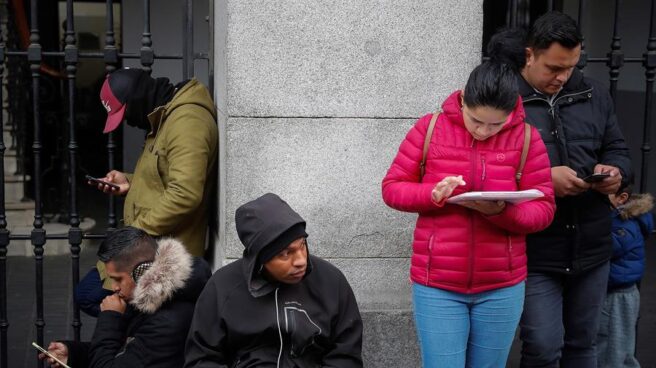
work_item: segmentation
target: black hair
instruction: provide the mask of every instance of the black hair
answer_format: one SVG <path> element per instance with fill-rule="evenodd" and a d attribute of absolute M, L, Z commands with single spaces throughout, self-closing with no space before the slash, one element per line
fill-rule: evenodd
<path fill-rule="evenodd" d="M 626 183 L 628 184 L 622 184 L 616 193 L 616 195 L 619 195 L 623 193 L 627 193 L 628 195 L 627 199 L 632 197 L 633 191 L 633 185 L 630 183 Z"/>
<path fill-rule="evenodd" d="M 98 258 L 104 262 L 112 261 L 121 269 L 127 269 L 131 270 L 136 264 L 147 261 L 153 260 L 157 250 L 157 242 L 143 230 L 129 226 L 112 231 L 100 245 L 97 254 Z"/>
<path fill-rule="evenodd" d="M 526 61 L 525 54 L 525 33 L 518 29 L 506 29 L 494 35 L 488 45 L 489 60 L 478 66 L 471 72 L 465 87 L 463 100 L 466 105 L 471 108 L 483 106 L 491 107 L 509 113 L 514 109 L 518 101 L 519 92 L 517 78 L 519 71 L 524 65 Z"/>
<path fill-rule="evenodd" d="M 578 27 L 576 21 L 567 15 L 556 11 L 551 11 L 538 18 L 532 26 L 528 35 L 527 45 L 537 51 L 547 49 L 555 42 L 568 49 L 572 49 L 578 46 L 583 41 Z"/>

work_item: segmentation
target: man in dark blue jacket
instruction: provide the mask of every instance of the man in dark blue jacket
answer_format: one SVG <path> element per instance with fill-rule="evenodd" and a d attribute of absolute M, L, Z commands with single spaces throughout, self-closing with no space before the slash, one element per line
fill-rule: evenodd
<path fill-rule="evenodd" d="M 527 121 L 538 129 L 546 145 L 551 163 L 557 210 L 553 223 L 545 230 L 527 237 L 528 274 L 524 311 L 521 322 L 522 367 L 563 367 L 593 368 L 597 367 L 595 343 L 601 308 L 605 297 L 612 246 L 610 215 L 608 195 L 616 192 L 632 175 L 628 150 L 618 125 L 612 100 L 605 86 L 584 76 L 576 67 L 580 57 L 582 39 L 575 21 L 568 16 L 557 12 L 550 12 L 536 20 L 526 40 L 525 61 L 519 80 Z M 601 173 L 597 178 L 586 178 Z"/>

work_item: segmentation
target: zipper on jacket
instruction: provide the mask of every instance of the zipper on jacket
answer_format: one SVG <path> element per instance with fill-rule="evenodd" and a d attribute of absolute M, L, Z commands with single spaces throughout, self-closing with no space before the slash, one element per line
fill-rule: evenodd
<path fill-rule="evenodd" d="M 511 274 L 513 272 L 512 265 L 512 238 L 510 234 L 511 233 L 507 233 L 507 242 L 508 262 L 508 269 Z"/>
<path fill-rule="evenodd" d="M 481 155 L 482 170 L 481 181 L 482 182 L 484 182 L 486 177 L 486 166 L 485 155 Z"/>
<path fill-rule="evenodd" d="M 278 353 L 276 368 L 280 368 L 280 364 L 281 358 L 283 351 L 284 346 L 283 342 L 283 338 L 281 330 L 280 319 L 279 311 L 278 298 L 278 293 L 279 289 L 278 286 L 275 290 L 274 297 L 276 313 L 276 319 L 280 343 L 279 354 Z"/>
<path fill-rule="evenodd" d="M 474 248 L 475 238 L 474 234 L 475 224 L 475 219 L 474 210 L 468 209 L 468 213 L 470 220 L 470 231 L 469 258 L 468 270 L 467 279 L 467 290 L 471 290 L 471 287 L 473 283 L 474 254 Z M 477 175 L 476 168 L 477 164 L 476 160 L 477 152 L 475 145 L 475 138 L 472 143 L 472 156 L 471 160 L 472 174 L 472 179 L 473 181 L 471 190 L 476 190 L 480 187 L 480 183 L 476 183 L 475 179 Z"/>
<path fill-rule="evenodd" d="M 432 235 L 429 237 L 428 252 L 428 260 L 426 270 L 426 284 L 428 287 L 429 283 L 430 277 L 430 272 L 432 257 L 433 240 L 434 234 L 430 234 Z"/>
<path fill-rule="evenodd" d="M 474 245 L 475 241 L 474 230 L 474 225 L 475 220 L 473 210 L 469 210 L 470 223 L 471 227 L 470 232 L 470 241 L 469 248 L 470 246 L 469 261 L 469 266 L 467 278 L 467 290 L 470 291 L 473 283 L 474 253 Z"/>

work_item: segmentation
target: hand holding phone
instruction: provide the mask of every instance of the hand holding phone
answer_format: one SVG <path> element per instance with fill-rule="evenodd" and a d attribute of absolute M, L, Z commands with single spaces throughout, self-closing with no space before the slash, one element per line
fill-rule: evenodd
<path fill-rule="evenodd" d="M 101 178 L 96 178 L 86 174 L 85 179 L 91 184 L 95 184 L 93 185 L 101 184 L 105 185 L 109 187 L 113 190 L 118 190 L 121 188 L 117 185 L 106 181 Z"/>
<path fill-rule="evenodd" d="M 45 349 L 34 342 L 32 342 L 32 346 L 46 356 L 51 359 L 62 367 L 65 368 L 72 368 L 63 362 L 58 358 Z M 52 362 L 49 363 L 52 364 Z"/>
<path fill-rule="evenodd" d="M 599 173 L 594 173 L 582 179 L 586 182 L 589 183 L 595 183 L 600 182 L 607 178 L 608 177 L 610 177 L 610 173 L 606 172 L 603 172 Z"/>

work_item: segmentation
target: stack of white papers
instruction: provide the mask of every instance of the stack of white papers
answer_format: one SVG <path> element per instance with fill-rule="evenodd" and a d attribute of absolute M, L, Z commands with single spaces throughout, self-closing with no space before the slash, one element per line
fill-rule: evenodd
<path fill-rule="evenodd" d="M 529 189 L 531 190 L 517 191 L 491 191 L 467 192 L 447 199 L 447 203 L 457 203 L 467 201 L 478 201 L 482 200 L 493 201 L 503 201 L 516 204 L 532 200 L 536 198 L 543 197 L 544 193 L 536 189 Z"/>

